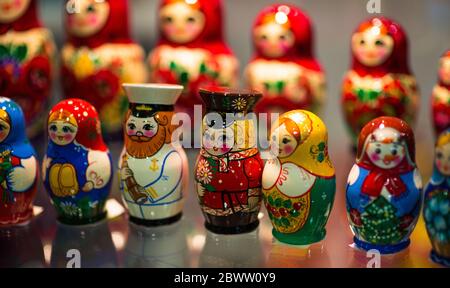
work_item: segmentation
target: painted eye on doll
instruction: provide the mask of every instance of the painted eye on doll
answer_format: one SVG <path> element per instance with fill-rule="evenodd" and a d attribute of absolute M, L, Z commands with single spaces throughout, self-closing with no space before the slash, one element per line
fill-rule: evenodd
<path fill-rule="evenodd" d="M 381 153 L 381 149 L 380 148 L 376 148 L 375 151 L 376 154 L 380 154 Z"/>
<path fill-rule="evenodd" d="M 162 20 L 166 23 L 169 24 L 173 22 L 173 18 L 171 17 L 166 17 Z"/>
<path fill-rule="evenodd" d="M 145 124 L 143 127 L 143 130 L 149 131 L 153 129 L 154 127 L 153 126 L 149 124 Z"/>
<path fill-rule="evenodd" d="M 385 45 L 385 43 L 384 42 L 380 40 L 376 40 L 375 45 L 381 47 Z"/>
<path fill-rule="evenodd" d="M 90 4 L 86 9 L 87 12 L 90 13 L 94 13 L 96 10 L 94 6 L 95 5 Z"/>
<path fill-rule="evenodd" d="M 211 128 L 215 126 L 216 125 L 216 121 L 214 120 L 212 120 L 206 125 Z"/>
<path fill-rule="evenodd" d="M 443 157 L 443 156 L 442 152 L 438 152 L 436 156 L 438 159 L 442 159 Z"/>
<path fill-rule="evenodd" d="M 196 21 L 197 20 L 193 17 L 188 17 L 186 21 L 189 23 L 195 23 Z"/>
<path fill-rule="evenodd" d="M 360 40 L 360 45 L 365 45 L 365 40 L 363 39 Z"/>
<path fill-rule="evenodd" d="M 393 149 L 391 152 L 391 154 L 395 156 L 396 154 L 397 156 L 397 152 L 398 153 L 396 149 Z"/>
<path fill-rule="evenodd" d="M 56 125 L 51 125 L 49 129 L 51 130 L 49 131 L 56 132 L 58 130 Z"/>
<path fill-rule="evenodd" d="M 284 41 L 285 39 L 286 41 L 287 36 L 285 35 L 281 35 L 280 34 L 279 39 Z"/>
<path fill-rule="evenodd" d="M 65 133 L 72 133 L 74 132 L 72 128 L 68 126 L 63 126 L 62 131 Z"/>
<path fill-rule="evenodd" d="M 136 125 L 132 123 L 130 123 L 129 125 L 128 123 L 128 128 L 131 130 L 135 130 L 136 129 Z"/>
<path fill-rule="evenodd" d="M 287 138 L 283 138 L 282 142 L 283 144 L 287 144 L 291 142 L 291 140 Z"/>

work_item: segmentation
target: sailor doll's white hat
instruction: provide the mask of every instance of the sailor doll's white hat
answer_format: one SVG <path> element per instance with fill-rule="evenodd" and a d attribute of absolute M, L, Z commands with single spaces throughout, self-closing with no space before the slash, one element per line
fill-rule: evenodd
<path fill-rule="evenodd" d="M 142 104 L 161 105 L 174 105 L 180 96 L 184 88 L 184 87 L 180 85 L 164 84 L 152 84 L 154 83 L 145 84 L 125 83 L 122 85 L 128 97 L 130 103 Z"/>

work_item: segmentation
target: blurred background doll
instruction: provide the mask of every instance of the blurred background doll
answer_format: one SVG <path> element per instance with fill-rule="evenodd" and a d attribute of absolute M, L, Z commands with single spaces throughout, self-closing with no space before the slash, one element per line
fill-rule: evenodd
<path fill-rule="evenodd" d="M 125 94 L 121 88 L 121 83 L 141 83 L 146 81 L 147 74 L 144 62 L 145 58 L 144 50 L 130 38 L 128 10 L 128 0 L 69 0 L 66 6 L 73 8 L 66 11 L 65 20 L 65 27 L 67 35 L 67 41 L 62 51 L 62 84 L 64 92 L 66 98 L 82 98 L 95 106 L 99 114 L 106 134 L 122 133 L 122 120 L 128 108 L 128 103 Z"/>
<path fill-rule="evenodd" d="M 263 9 L 257 17 L 253 29 L 253 42 L 255 49 L 255 55 L 248 65 L 246 71 L 247 85 L 253 89 L 263 92 L 264 96 L 255 109 L 259 112 L 276 112 L 281 113 L 296 109 L 304 109 L 316 111 L 323 102 L 325 95 L 325 76 L 319 63 L 314 56 L 313 41 L 313 29 L 310 19 L 297 7 L 290 5 L 273 5 Z"/>
<path fill-rule="evenodd" d="M 435 86 L 433 90 L 432 97 L 432 104 L 433 122 L 435 130 L 437 134 L 441 133 L 450 127 L 450 50 L 447 50 L 444 54 L 440 59 L 438 77 L 438 82 Z"/>
<path fill-rule="evenodd" d="M 367 122 L 381 116 L 392 116 L 405 120 L 408 124 L 413 125 L 419 96 L 415 78 L 409 67 L 409 56 L 407 35 L 402 27 L 397 23 L 389 19 L 376 17 L 369 19 L 361 23 L 353 34 L 351 42 L 352 54 L 352 64 L 344 79 L 342 89 L 342 102 L 344 114 L 353 140 L 353 145 L 356 145 L 356 137 Z"/>
<path fill-rule="evenodd" d="M 222 0 L 162 0 L 159 10 L 159 16 L 160 38 L 156 47 L 149 56 L 148 60 L 151 72 L 150 82 L 178 84 L 185 86 L 184 92 L 177 104 L 178 110 L 193 115 L 193 105 L 202 103 L 197 93 L 200 86 L 205 85 L 236 86 L 239 66 L 238 60 L 225 42 L 224 38 L 222 4 Z"/>
<path fill-rule="evenodd" d="M 28 136 L 33 137 L 42 131 L 45 111 L 50 101 L 53 76 L 53 64 L 55 56 L 55 47 L 51 31 L 43 27 L 38 15 L 38 0 L 0 0 L 0 96 L 11 98 L 22 107 L 26 119 Z"/>

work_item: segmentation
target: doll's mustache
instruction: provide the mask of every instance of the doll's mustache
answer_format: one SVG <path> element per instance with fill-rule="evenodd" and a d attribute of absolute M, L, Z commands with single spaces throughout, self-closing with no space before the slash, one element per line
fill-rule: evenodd
<path fill-rule="evenodd" d="M 132 135 L 134 136 L 129 136 L 132 141 L 139 142 L 149 142 L 152 138 L 150 137 L 142 136 Z"/>

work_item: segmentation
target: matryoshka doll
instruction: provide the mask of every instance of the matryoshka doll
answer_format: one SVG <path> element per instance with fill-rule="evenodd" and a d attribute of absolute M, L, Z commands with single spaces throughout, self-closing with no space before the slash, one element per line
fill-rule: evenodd
<path fill-rule="evenodd" d="M 33 215 L 33 201 L 37 192 L 38 164 L 35 151 L 29 142 L 25 134 L 25 122 L 24 115 L 21 108 L 13 101 L 4 97 L 0 97 L 0 227 L 2 226 L 27 223 Z"/>
<path fill-rule="evenodd" d="M 410 242 L 409 237 L 415 227 L 421 208 L 422 178 L 415 164 L 415 144 L 413 131 L 404 120 L 393 117 L 382 116 L 367 123 L 359 134 L 356 163 L 351 170 L 348 179 L 346 193 L 347 209 L 350 226 L 355 236 L 354 241 L 357 247 L 366 250 L 376 249 L 383 254 L 395 253 L 408 247 Z"/>
<path fill-rule="evenodd" d="M 418 90 L 415 79 L 410 70 L 408 60 L 409 55 L 407 35 L 399 24 L 387 18 L 377 17 L 365 21 L 359 26 L 353 35 L 351 40 L 352 54 L 352 66 L 345 76 L 342 88 L 342 101 L 343 109 L 349 130 L 354 141 L 352 145 L 356 145 L 357 136 L 363 127 L 371 120 L 381 116 L 390 116 L 400 118 L 412 126 L 418 102 Z"/>
<path fill-rule="evenodd" d="M 172 124 L 172 119 L 174 115 L 174 106 L 183 89 L 182 85 L 158 84 L 124 84 L 124 88 L 129 98 L 130 105 L 124 123 L 124 134 L 125 144 L 119 162 L 120 187 L 123 199 L 128 209 L 130 221 L 140 225 L 149 226 L 168 225 L 181 219 L 188 174 L 187 159 L 184 151 L 173 133 L 178 127 Z"/>
<path fill-rule="evenodd" d="M 436 134 L 440 134 L 450 127 L 450 50 L 448 50 L 440 59 L 438 76 L 439 82 L 435 86 L 433 90 L 432 97 L 432 110 L 434 126 Z"/>
<path fill-rule="evenodd" d="M 434 169 L 432 177 L 425 188 L 424 207 L 423 213 L 429 238 L 433 247 L 431 254 L 431 259 L 437 263 L 450 267 L 450 128 L 439 135 L 436 146 L 436 152 L 434 164 Z"/>
<path fill-rule="evenodd" d="M 308 245 L 322 240 L 326 234 L 325 226 L 332 209 L 336 189 L 335 170 L 328 153 L 328 139 L 327 128 L 320 118 L 314 114 L 305 110 L 294 110 L 281 115 L 274 124 L 270 138 L 270 150 L 273 157 L 266 162 L 263 173 L 262 184 L 265 204 L 270 219 L 274 228 L 273 233 L 274 237 L 284 243 L 299 245 Z"/>
<path fill-rule="evenodd" d="M 201 89 L 200 94 L 205 104 L 207 113 L 203 119 L 202 132 L 202 146 L 195 167 L 195 181 L 200 204 L 205 220 L 205 227 L 212 232 L 220 234 L 236 234 L 250 232 L 259 226 L 258 215 L 260 208 L 262 194 L 261 187 L 261 181 L 263 165 L 257 145 L 255 119 L 250 112 L 262 95 L 258 92 L 217 87 Z"/>
<path fill-rule="evenodd" d="M 233 87 L 237 85 L 239 63 L 232 51 L 224 41 L 222 0 L 162 0 L 159 10 L 159 20 L 160 38 L 156 47 L 149 56 L 148 60 L 151 72 L 150 77 L 151 82 L 178 84 L 183 85 L 185 89 L 177 105 L 176 109 L 193 115 L 193 104 L 201 105 L 201 101 L 198 95 L 198 88 L 203 85 L 217 85 Z"/>
<path fill-rule="evenodd" d="M 123 82 L 140 83 L 146 82 L 148 76 L 145 65 L 145 54 L 143 49 L 130 38 L 127 0 L 71 0 L 67 2 L 67 9 L 65 19 L 65 27 L 67 35 L 67 41 L 62 51 L 62 84 L 64 92 L 66 98 L 82 98 L 94 105 L 98 112 L 105 132 L 110 135 L 120 134 L 122 127 L 122 121 L 128 107 L 127 99 L 121 87 Z"/>
<path fill-rule="evenodd" d="M 253 41 L 255 49 L 255 56 L 248 65 L 246 71 L 247 85 L 253 89 L 263 92 L 264 96 L 254 109 L 258 112 L 285 112 L 295 109 L 317 110 L 319 105 L 323 103 L 325 95 L 325 77 L 320 65 L 314 56 L 313 45 L 313 29 L 310 19 L 299 8 L 292 5 L 278 4 L 266 8 L 258 15 L 253 28 Z"/>
<path fill-rule="evenodd" d="M 49 140 L 46 154 L 43 161 L 42 166 L 44 185 L 58 214 L 58 220 L 66 224 L 81 225 L 95 222 L 102 219 L 106 216 L 105 204 L 111 188 L 112 170 L 111 158 L 107 147 L 103 141 L 98 114 L 94 107 L 86 101 L 79 99 L 68 99 L 58 103 L 50 112 L 48 118 L 48 134 Z"/>
<path fill-rule="evenodd" d="M 43 27 L 38 16 L 38 0 L 0 0 L 0 95 L 11 98 L 21 106 L 25 115 L 28 136 L 33 137 L 42 131 L 45 112 L 50 101 L 53 76 L 53 68 L 55 53 L 55 47 L 51 31 Z"/>

